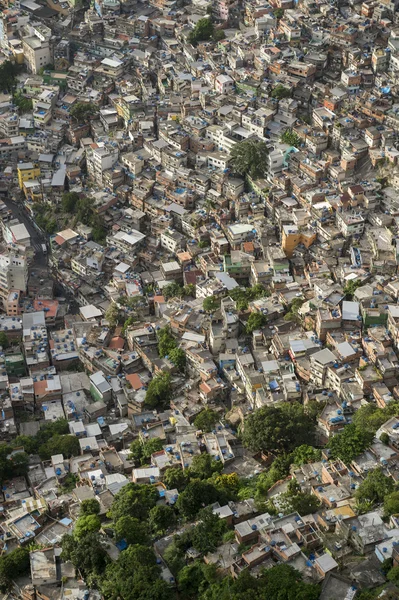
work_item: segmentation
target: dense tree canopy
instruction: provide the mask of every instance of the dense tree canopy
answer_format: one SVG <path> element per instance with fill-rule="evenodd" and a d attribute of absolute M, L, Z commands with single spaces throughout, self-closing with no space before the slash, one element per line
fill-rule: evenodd
<path fill-rule="evenodd" d="M 150 462 L 150 458 L 152 454 L 161 450 L 162 450 L 164 443 L 160 438 L 153 438 L 142 441 L 138 439 L 132 442 L 130 446 L 131 457 L 135 462 L 137 464 L 147 464 Z"/>
<path fill-rule="evenodd" d="M 205 409 L 195 418 L 194 423 L 195 427 L 205 432 L 209 432 L 213 430 L 219 418 L 219 416 L 217 412 L 210 409 Z"/>
<path fill-rule="evenodd" d="M 92 103 L 78 102 L 71 107 L 70 113 L 71 117 L 79 124 L 83 124 L 92 117 L 98 113 L 98 106 Z"/>
<path fill-rule="evenodd" d="M 70 560 L 75 567 L 81 572 L 86 579 L 94 583 L 103 575 L 106 564 L 110 561 L 104 546 L 101 542 L 98 533 L 90 533 L 84 536 L 80 540 L 71 535 L 65 535 L 62 539 L 62 553 L 61 558 L 64 560 Z"/>
<path fill-rule="evenodd" d="M 86 499 L 81 502 L 80 509 L 80 516 L 85 515 L 98 515 L 100 511 L 100 505 L 97 499 L 93 498 L 91 499 Z"/>
<path fill-rule="evenodd" d="M 229 296 L 236 302 L 237 310 L 241 311 L 247 309 L 249 302 L 253 301 L 266 296 L 270 296 L 270 291 L 265 289 L 260 283 L 248 288 L 237 287 L 229 292 Z"/>
<path fill-rule="evenodd" d="M 148 543 L 149 537 L 147 525 L 143 521 L 128 515 L 126 515 L 119 518 L 116 522 L 114 528 L 115 536 L 117 541 L 124 540 L 130 545 L 137 544 L 144 545 Z"/>
<path fill-rule="evenodd" d="M 371 443 L 374 436 L 373 432 L 371 432 L 359 427 L 353 423 L 346 426 L 342 432 L 331 438 L 328 445 L 330 449 L 332 458 L 339 458 L 348 465 L 354 458 L 363 452 Z"/>
<path fill-rule="evenodd" d="M 235 144 L 231 152 L 231 164 L 233 171 L 244 176 L 248 175 L 253 179 L 264 177 L 267 173 L 268 155 L 269 154 L 267 144 L 264 142 L 252 139 L 239 142 Z"/>
<path fill-rule="evenodd" d="M 202 554 L 206 554 L 214 551 L 219 543 L 221 543 L 222 537 L 227 528 L 226 522 L 213 513 L 212 508 L 208 507 L 200 511 L 198 515 L 198 523 L 194 528 L 191 534 L 192 543 L 196 550 Z"/>
<path fill-rule="evenodd" d="M 208 479 L 215 473 L 219 473 L 223 470 L 223 465 L 220 461 L 216 461 L 212 456 L 207 453 L 205 453 L 194 456 L 189 471 L 190 477 L 200 479 Z"/>
<path fill-rule="evenodd" d="M 188 520 L 195 518 L 201 508 L 204 508 L 210 504 L 219 501 L 225 501 L 225 496 L 216 487 L 209 482 L 193 479 L 179 496 L 176 505 L 181 515 Z"/>
<path fill-rule="evenodd" d="M 164 581 L 160 577 L 160 568 L 157 564 L 155 555 L 152 549 L 142 545 L 133 545 L 121 553 L 117 561 L 110 564 L 107 568 L 102 582 L 101 590 L 106 600 L 172 600 L 174 596 L 172 588 Z"/>
<path fill-rule="evenodd" d="M 141 485 L 130 483 L 122 488 L 115 497 L 111 508 L 110 515 L 115 522 L 124 516 L 131 516 L 140 520 L 144 520 L 148 518 L 149 512 L 153 506 L 155 506 L 158 496 L 157 491 L 151 485 Z"/>
<path fill-rule="evenodd" d="M 260 329 L 266 326 L 268 320 L 267 316 L 260 312 L 251 312 L 248 319 L 246 326 L 246 332 L 251 333 Z"/>
<path fill-rule="evenodd" d="M 152 508 L 149 513 L 149 524 L 152 531 L 158 535 L 163 535 L 171 527 L 175 525 L 176 520 L 176 516 L 174 510 L 169 506 L 164 505 L 160 505 Z"/>
<path fill-rule="evenodd" d="M 214 31 L 214 27 L 212 22 L 210 18 L 203 18 L 199 19 L 193 30 L 189 34 L 188 40 L 191 44 L 195 46 L 201 41 L 206 41 L 211 39 L 213 35 Z"/>
<path fill-rule="evenodd" d="M 301 404 L 294 402 L 289 403 L 285 403 L 275 407 L 264 407 L 256 411 L 248 416 L 245 421 L 243 433 L 243 440 L 246 446 L 254 451 L 285 452 L 290 452 L 300 445 L 311 442 L 314 436 L 314 424 L 312 420 L 305 412 Z"/>
<path fill-rule="evenodd" d="M 213 296 L 207 296 L 203 301 L 203 309 L 207 312 L 213 312 L 219 308 L 221 303 L 220 298 Z"/>
<path fill-rule="evenodd" d="M 375 403 L 369 403 L 361 407 L 353 414 L 353 423 L 360 429 L 374 434 L 384 422 L 385 423 L 391 416 L 398 414 L 399 410 L 399 402 L 391 402 L 384 408 L 377 407 Z"/>
<path fill-rule="evenodd" d="M 321 460 L 321 451 L 314 447 L 307 444 L 303 444 L 295 449 L 292 455 L 293 464 L 300 466 L 300 465 L 309 463 L 310 462 L 315 462 Z"/>
<path fill-rule="evenodd" d="M 78 201 L 79 203 L 80 198 L 79 194 L 75 192 L 67 192 L 63 194 L 61 204 L 62 210 L 65 212 L 72 213 L 77 205 Z"/>
<path fill-rule="evenodd" d="M 4 592 L 10 588 L 12 584 L 12 579 L 28 573 L 30 568 L 29 551 L 27 547 L 19 547 L 6 554 L 3 554 L 0 558 L 0 590 Z"/>
<path fill-rule="evenodd" d="M 281 138 L 281 142 L 297 148 L 301 145 L 301 140 L 298 135 L 291 130 L 287 129 L 282 135 Z"/>
<path fill-rule="evenodd" d="M 291 97 L 291 89 L 287 88 L 281 84 L 277 84 L 273 90 L 272 89 L 271 96 L 273 98 L 279 99 L 287 98 Z"/>
<path fill-rule="evenodd" d="M 369 502 L 373 504 L 380 503 L 384 500 L 384 498 L 392 493 L 394 489 L 394 480 L 390 477 L 386 476 L 381 468 L 377 468 L 367 474 L 367 476 L 361 483 L 357 489 L 355 495 L 358 502 Z"/>
<path fill-rule="evenodd" d="M 252 577 L 246 568 L 236 580 L 229 577 L 224 578 L 209 586 L 207 590 L 201 595 L 201 600 L 318 600 L 320 593 L 320 589 L 318 585 L 305 583 L 302 580 L 301 574 L 288 564 L 280 564 L 272 568 L 264 570 L 258 578 Z"/>
<path fill-rule="evenodd" d="M 153 377 L 148 386 L 145 398 L 145 401 L 147 405 L 153 408 L 160 406 L 165 407 L 169 405 L 172 396 L 171 377 L 168 372 L 162 372 Z"/>
<path fill-rule="evenodd" d="M 13 102 L 17 107 L 20 114 L 23 114 L 33 110 L 33 104 L 32 99 L 25 96 L 19 91 L 19 92 L 15 93 L 13 98 Z"/>
<path fill-rule="evenodd" d="M 389 516 L 395 514 L 399 514 L 399 491 L 393 491 L 384 497 L 384 512 L 386 516 Z"/>
<path fill-rule="evenodd" d="M 79 517 L 76 521 L 73 532 L 75 537 L 79 540 L 88 534 L 98 532 L 101 526 L 101 521 L 97 514 L 87 514 Z"/>
<path fill-rule="evenodd" d="M 0 66 L 0 88 L 2 92 L 7 93 L 13 93 L 16 87 L 17 81 L 16 77 L 18 72 L 18 68 L 15 64 L 10 61 L 4 61 Z"/>

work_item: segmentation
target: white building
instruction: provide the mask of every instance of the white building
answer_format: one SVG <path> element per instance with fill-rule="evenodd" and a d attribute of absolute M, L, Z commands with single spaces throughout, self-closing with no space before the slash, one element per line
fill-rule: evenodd
<path fill-rule="evenodd" d="M 51 63 L 51 55 L 49 42 L 46 40 L 42 40 L 35 36 L 23 38 L 24 61 L 27 67 L 28 71 L 35 74 L 38 73 L 41 68 Z"/>
<path fill-rule="evenodd" d="M 28 266 L 25 257 L 9 254 L 11 255 L 0 255 L 0 297 L 2 300 L 5 307 L 7 310 L 9 293 L 14 290 L 25 293 L 26 292 L 28 277 Z"/>
<path fill-rule="evenodd" d="M 234 81 L 231 77 L 227 75 L 222 74 L 218 76 L 217 76 L 215 80 L 215 89 L 221 94 L 226 94 L 232 92 L 234 88 Z"/>
<path fill-rule="evenodd" d="M 365 220 L 360 214 L 356 214 L 343 212 L 337 212 L 336 218 L 337 222 L 337 226 L 339 230 L 340 230 L 344 237 L 348 237 L 352 235 L 360 235 L 363 233 L 365 225 Z"/>
<path fill-rule="evenodd" d="M 87 168 L 89 174 L 97 183 L 101 184 L 104 171 L 111 169 L 118 160 L 119 150 L 117 145 L 107 144 L 100 142 L 93 147 L 89 147 L 86 152 Z"/>

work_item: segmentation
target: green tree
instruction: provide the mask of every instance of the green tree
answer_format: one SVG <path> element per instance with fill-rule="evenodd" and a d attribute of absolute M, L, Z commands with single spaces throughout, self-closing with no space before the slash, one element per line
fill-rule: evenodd
<path fill-rule="evenodd" d="M 219 29 L 214 29 L 213 38 L 214 41 L 217 42 L 225 39 L 226 37 L 225 33 L 223 30 Z"/>
<path fill-rule="evenodd" d="M 80 199 L 80 197 L 78 193 L 74 192 L 67 192 L 63 194 L 61 203 L 61 207 L 64 212 L 71 213 L 75 210 L 75 208 Z"/>
<path fill-rule="evenodd" d="M 107 231 L 103 225 L 99 223 L 95 224 L 94 224 L 92 228 L 92 233 L 91 231 L 93 241 L 99 244 L 104 244 L 105 240 L 106 242 Z"/>
<path fill-rule="evenodd" d="M 130 445 L 130 454 L 129 459 L 134 460 L 135 464 L 140 464 L 141 460 L 143 456 L 143 444 L 141 440 L 139 439 L 135 439 Z"/>
<path fill-rule="evenodd" d="M 61 542 L 62 551 L 61 558 L 66 561 L 70 560 L 75 568 L 79 569 L 86 581 L 93 582 L 103 576 L 105 568 L 109 560 L 108 555 L 100 540 L 98 533 L 89 533 L 80 540 L 71 535 L 64 535 Z"/>
<path fill-rule="evenodd" d="M 266 143 L 264 142 L 252 139 L 248 139 L 237 143 L 233 146 L 230 157 L 232 169 L 239 174 L 244 176 L 248 175 L 253 179 L 265 177 L 267 172 L 268 157 L 269 151 Z"/>
<path fill-rule="evenodd" d="M 188 481 L 186 473 L 180 468 L 170 468 L 165 471 L 163 480 L 168 489 L 176 489 L 180 492 L 184 489 Z"/>
<path fill-rule="evenodd" d="M 9 342 L 7 336 L 4 332 L 0 332 L 0 346 L 4 349 L 8 348 L 9 344 Z"/>
<path fill-rule="evenodd" d="M 205 432 L 211 432 L 214 428 L 219 419 L 219 415 L 217 412 L 210 409 L 205 409 L 195 418 L 194 423 L 196 428 Z"/>
<path fill-rule="evenodd" d="M 359 287 L 363 285 L 363 282 L 359 280 L 350 280 L 346 285 L 343 290 L 346 296 L 347 301 L 348 300 L 352 300 L 353 297 L 355 292 Z"/>
<path fill-rule="evenodd" d="M 284 13 L 284 9 L 278 8 L 273 11 L 273 15 L 274 15 L 276 19 L 281 19 L 283 17 Z"/>
<path fill-rule="evenodd" d="M 381 442 L 386 445 L 389 445 L 390 441 L 389 435 L 385 432 L 382 432 L 379 439 L 380 439 Z"/>
<path fill-rule="evenodd" d="M 382 502 L 386 496 L 392 493 L 394 489 L 394 482 L 392 478 L 385 475 L 381 467 L 369 472 L 357 489 L 355 495 L 356 499 L 359 503 L 367 501 L 376 504 Z"/>
<path fill-rule="evenodd" d="M 386 516 L 390 516 L 394 514 L 399 514 L 399 491 L 393 491 L 384 498 L 384 512 Z"/>
<path fill-rule="evenodd" d="M 201 41 L 206 41 L 212 38 L 214 32 L 214 28 L 211 19 L 206 17 L 198 20 L 198 21 L 194 28 L 190 33 L 188 37 L 189 43 L 195 46 Z"/>
<path fill-rule="evenodd" d="M 312 462 L 321 461 L 321 451 L 307 444 L 303 444 L 295 449 L 292 456 L 293 464 L 300 466 L 300 465 L 305 464 Z"/>
<path fill-rule="evenodd" d="M 221 304 L 220 298 L 218 298 L 214 296 L 207 296 L 203 301 L 203 309 L 207 312 L 212 312 L 216 311 L 220 306 L 220 302 Z"/>
<path fill-rule="evenodd" d="M 184 351 L 180 348 L 175 348 L 170 351 L 169 355 L 169 359 L 173 364 L 180 372 L 184 372 L 186 364 L 186 355 Z"/>
<path fill-rule="evenodd" d="M 330 439 L 328 446 L 330 449 L 332 458 L 339 458 L 348 465 L 354 458 L 360 454 L 368 447 L 369 447 L 374 437 L 373 432 L 365 431 L 354 424 L 350 424 L 345 426 L 344 430 Z"/>
<path fill-rule="evenodd" d="M 120 554 L 117 560 L 109 565 L 106 570 L 101 583 L 101 591 L 105 600 L 172 600 L 173 596 L 173 592 L 170 586 L 164 581 L 160 579 L 160 568 L 156 563 L 156 558 L 154 552 L 150 548 L 140 545 L 132 545 Z"/>
<path fill-rule="evenodd" d="M 399 566 L 395 566 L 388 572 L 387 577 L 387 578 L 389 581 L 397 586 L 399 586 Z"/>
<path fill-rule="evenodd" d="M 242 486 L 242 482 L 236 472 L 227 474 L 219 473 L 214 473 L 209 481 L 214 485 L 221 494 L 226 496 L 230 500 L 237 500 L 239 490 Z"/>
<path fill-rule="evenodd" d="M 300 298 L 295 298 L 291 303 L 289 307 L 289 310 L 284 317 L 285 322 L 286 321 L 293 321 L 299 324 L 301 320 L 299 314 L 299 310 L 305 301 L 304 299 Z"/>
<path fill-rule="evenodd" d="M 277 84 L 271 93 L 271 97 L 280 100 L 282 99 L 291 97 L 291 89 L 287 88 L 281 84 Z"/>
<path fill-rule="evenodd" d="M 167 285 L 163 288 L 162 293 L 166 300 L 167 299 L 177 297 L 179 298 L 183 296 L 184 292 L 184 288 L 178 284 L 174 282 Z"/>
<path fill-rule="evenodd" d="M 308 493 L 300 492 L 290 497 L 290 501 L 291 505 L 293 511 L 298 512 L 299 515 L 304 516 L 318 511 L 320 507 L 320 503 L 316 496 Z"/>
<path fill-rule="evenodd" d="M 215 583 L 211 584 L 201 596 L 201 600 L 318 600 L 320 593 L 320 589 L 318 585 L 303 582 L 301 574 L 291 566 L 285 563 L 280 564 L 268 569 L 264 569 L 256 579 L 250 574 L 248 569 L 244 569 L 237 579 L 233 579 L 228 576 L 222 579 L 217 579 Z"/>
<path fill-rule="evenodd" d="M 133 441 L 130 446 L 130 458 L 134 460 L 136 464 L 139 463 L 144 464 L 148 463 L 150 458 L 153 453 L 160 451 L 163 447 L 163 441 L 159 438 L 154 438 L 143 441 L 138 439 Z"/>
<path fill-rule="evenodd" d="M 254 451 L 285 452 L 289 452 L 305 443 L 312 442 L 314 435 L 314 423 L 310 417 L 305 413 L 303 406 L 298 403 L 294 402 L 292 403 L 284 403 L 275 407 L 264 407 L 251 414 L 246 418 L 242 437 L 245 445 Z"/>
<path fill-rule="evenodd" d="M 76 522 L 74 528 L 73 533 L 76 538 L 80 539 L 90 533 L 94 533 L 98 532 L 101 526 L 101 521 L 98 515 L 94 514 L 87 514 L 79 517 Z"/>
<path fill-rule="evenodd" d="M 145 398 L 145 403 L 149 406 L 153 408 L 160 406 L 164 407 L 168 405 L 172 396 L 171 381 L 171 375 L 167 372 L 163 372 L 156 375 L 149 383 Z"/>
<path fill-rule="evenodd" d="M 124 322 L 122 330 L 122 333 L 125 335 L 128 328 L 132 325 L 133 325 L 136 319 L 137 318 L 133 316 L 129 316 Z"/>
<path fill-rule="evenodd" d="M 115 536 L 117 541 L 125 540 L 130 545 L 135 544 L 146 545 L 149 540 L 147 524 L 141 520 L 127 515 L 119 518 L 114 525 Z"/>
<path fill-rule="evenodd" d="M 225 498 L 215 486 L 208 482 L 196 479 L 189 482 L 184 491 L 180 494 L 176 503 L 176 506 L 180 514 L 187 520 L 193 520 L 201 509 L 217 501 L 224 502 Z"/>
<path fill-rule="evenodd" d="M 19 91 L 14 94 L 13 101 L 13 103 L 17 106 L 19 113 L 23 114 L 33 110 L 33 104 L 32 99 L 27 97 L 23 95 L 21 91 Z"/>
<path fill-rule="evenodd" d="M 163 557 L 170 570 L 174 576 L 179 576 L 182 569 L 184 568 L 186 564 L 184 551 L 177 545 L 177 540 L 180 536 L 174 536 L 174 540 L 169 544 L 164 553 Z M 191 546 L 191 540 L 190 543 Z"/>
<path fill-rule="evenodd" d="M 281 142 L 297 148 L 301 145 L 301 140 L 297 134 L 292 131 L 293 130 L 287 129 L 282 135 L 280 139 Z"/>
<path fill-rule="evenodd" d="M 181 569 L 178 575 L 178 583 L 179 597 L 185 600 L 190 600 L 201 597 L 201 590 L 207 586 L 209 579 L 207 580 L 204 570 L 208 568 L 211 565 L 206 565 L 199 560 L 197 560 Z M 212 575 L 215 582 L 217 578 L 216 572 Z M 216 565 L 212 565 L 213 568 Z"/>
<path fill-rule="evenodd" d="M 186 296 L 190 296 L 195 298 L 196 292 L 196 288 L 195 284 L 188 284 L 184 286 L 183 290 L 183 294 Z"/>
<path fill-rule="evenodd" d="M 16 76 L 18 72 L 18 68 L 15 64 L 8 60 L 3 62 L 0 66 L 0 88 L 2 92 L 7 93 L 13 93 L 15 89 L 17 84 L 17 80 Z"/>
<path fill-rule="evenodd" d="M 100 505 L 98 501 L 94 498 L 90 499 L 86 499 L 81 502 L 80 509 L 80 516 L 91 515 L 98 515 L 100 511 Z"/>
<path fill-rule="evenodd" d="M 218 515 L 213 513 L 212 508 L 208 507 L 200 511 L 198 515 L 199 523 L 196 525 L 191 533 L 192 542 L 196 550 L 202 554 L 206 554 L 215 550 L 217 546 L 221 541 L 227 527 L 225 520 L 220 519 Z"/>
<path fill-rule="evenodd" d="M 264 572 L 261 582 L 262 587 L 264 586 L 265 597 L 269 600 L 318 600 L 320 593 L 320 589 L 318 585 L 306 583 L 302 582 L 302 577 L 300 573 L 288 564 L 280 564 Z"/>
<path fill-rule="evenodd" d="M 247 321 L 246 326 L 246 332 L 249 334 L 266 326 L 268 320 L 267 316 L 260 312 L 251 312 Z"/>
<path fill-rule="evenodd" d="M 152 508 L 149 513 L 149 524 L 151 531 L 159 535 L 164 535 L 169 528 L 174 526 L 176 522 L 176 516 L 173 510 L 170 506 L 163 505 L 159 505 Z"/>
<path fill-rule="evenodd" d="M 118 323 L 120 319 L 120 311 L 117 305 L 113 302 L 112 302 L 108 308 L 105 314 L 105 318 L 108 322 L 110 326 L 111 327 L 115 327 Z"/>
<path fill-rule="evenodd" d="M 142 521 L 146 520 L 152 507 L 155 506 L 158 499 L 158 494 L 152 485 L 141 485 L 129 483 L 120 490 L 115 497 L 110 510 L 109 516 L 116 522 L 123 516 L 130 516 Z"/>
<path fill-rule="evenodd" d="M 77 221 L 82 223 L 87 226 L 92 226 L 93 222 L 95 218 L 94 207 L 93 209 L 94 202 L 92 198 L 87 197 L 83 197 L 79 199 L 76 205 L 76 215 Z"/>
<path fill-rule="evenodd" d="M 215 209 L 216 205 L 215 201 L 211 197 L 207 197 L 205 200 L 205 204 L 204 205 L 206 210 L 207 216 L 208 218 L 209 216 L 209 212 L 210 214 L 211 210 Z"/>
<path fill-rule="evenodd" d="M 80 124 L 83 124 L 89 120 L 97 115 L 98 111 L 98 106 L 92 103 L 79 102 L 74 104 L 70 110 L 70 114 L 74 121 Z"/>
<path fill-rule="evenodd" d="M 177 344 L 175 339 L 172 334 L 169 326 L 164 326 L 166 327 L 160 329 L 157 334 L 158 344 L 158 352 L 161 358 L 169 355 L 172 350 L 176 348 Z"/>
<path fill-rule="evenodd" d="M 42 460 L 50 460 L 51 456 L 58 454 L 62 454 L 66 458 L 71 458 L 72 456 L 76 456 L 80 454 L 80 447 L 78 438 L 74 435 L 63 435 L 55 434 L 45 443 L 39 447 L 38 452 L 39 455 Z"/>
<path fill-rule="evenodd" d="M 29 572 L 30 566 L 29 549 L 26 547 L 18 547 L 6 554 L 3 554 L 0 558 L 0 590 L 4 592 L 10 589 L 12 584 L 12 580 Z"/>
<path fill-rule="evenodd" d="M 194 456 L 189 471 L 190 477 L 200 479 L 208 479 L 215 473 L 220 473 L 223 469 L 223 465 L 220 461 L 216 461 L 210 454 L 205 453 Z"/>
<path fill-rule="evenodd" d="M 246 310 L 250 302 L 266 296 L 270 296 L 270 292 L 264 288 L 261 284 L 256 284 L 255 286 L 247 288 L 238 287 L 230 291 L 230 297 L 236 302 L 237 310 Z"/>
<path fill-rule="evenodd" d="M 396 415 L 399 410 L 399 402 L 391 402 L 384 408 L 380 408 L 371 402 L 359 408 L 353 415 L 353 423 L 361 429 L 370 432 L 375 433 L 381 426 L 384 423 L 392 416 Z"/>

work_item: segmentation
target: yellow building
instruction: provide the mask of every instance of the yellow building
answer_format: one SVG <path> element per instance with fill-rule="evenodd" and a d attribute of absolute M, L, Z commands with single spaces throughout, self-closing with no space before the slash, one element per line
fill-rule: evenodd
<path fill-rule="evenodd" d="M 307 228 L 303 230 L 299 229 L 297 226 L 292 224 L 293 225 L 284 225 L 282 232 L 282 248 L 289 259 L 298 245 L 303 244 L 307 249 L 316 241 L 317 237 L 316 232 L 311 229 Z"/>
<path fill-rule="evenodd" d="M 17 168 L 18 176 L 18 180 L 20 189 L 23 190 L 23 186 L 24 182 L 36 179 L 40 176 L 40 168 L 32 163 L 20 163 Z"/>

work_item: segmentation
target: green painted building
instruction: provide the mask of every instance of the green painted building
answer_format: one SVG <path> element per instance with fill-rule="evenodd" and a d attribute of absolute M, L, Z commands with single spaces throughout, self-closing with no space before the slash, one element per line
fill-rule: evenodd
<path fill-rule="evenodd" d="M 26 375 L 26 371 L 25 362 L 23 354 L 18 352 L 19 353 L 9 354 L 5 356 L 5 368 L 8 375 L 14 377 L 22 377 Z"/>

